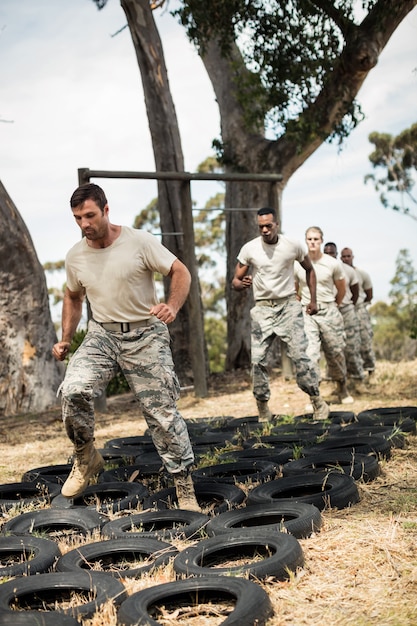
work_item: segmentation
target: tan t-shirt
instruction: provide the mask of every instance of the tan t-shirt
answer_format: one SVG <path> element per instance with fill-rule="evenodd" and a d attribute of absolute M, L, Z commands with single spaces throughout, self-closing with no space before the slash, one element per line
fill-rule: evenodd
<path fill-rule="evenodd" d="M 168 274 L 176 257 L 152 235 L 144 231 L 122 226 L 119 237 L 108 247 L 98 249 L 89 247 L 85 238 L 72 247 L 67 254 L 65 264 L 67 275 L 67 286 L 73 292 L 84 291 L 90 304 L 93 318 L 99 322 L 128 322 L 139 321 L 150 317 L 149 310 L 158 300 L 155 287 L 154 272 L 158 272 L 164 275 Z"/>
<path fill-rule="evenodd" d="M 346 290 L 345 295 L 342 301 L 342 305 L 353 304 L 352 299 L 352 292 L 350 287 L 358 284 L 358 277 L 356 272 L 354 268 L 346 264 L 341 263 L 342 268 L 345 274 L 346 280 Z"/>
<path fill-rule="evenodd" d="M 276 244 L 266 244 L 260 236 L 243 245 L 237 257 L 239 262 L 243 265 L 251 267 L 253 282 L 253 291 L 255 300 L 283 298 L 295 295 L 294 274 L 294 260 L 303 261 L 307 252 L 302 244 L 280 234 Z"/>
<path fill-rule="evenodd" d="M 329 255 L 323 253 L 321 257 L 318 261 L 311 261 L 315 271 L 316 277 L 316 295 L 318 304 L 329 304 L 335 302 L 335 280 L 345 279 L 345 275 L 341 263 Z M 310 292 L 307 285 L 306 278 L 306 271 L 296 262 L 294 271 L 296 279 L 299 285 L 301 293 L 301 301 L 303 305 L 308 305 L 311 299 Z"/>
<path fill-rule="evenodd" d="M 365 270 L 355 267 L 355 270 L 357 274 L 359 283 L 359 296 L 357 302 L 358 305 L 363 303 L 366 298 L 366 294 L 365 290 L 371 289 L 373 287 L 371 279 L 369 274 Z"/>

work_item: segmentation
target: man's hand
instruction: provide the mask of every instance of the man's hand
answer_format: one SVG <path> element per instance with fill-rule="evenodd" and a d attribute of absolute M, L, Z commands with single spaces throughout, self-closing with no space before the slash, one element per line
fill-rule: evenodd
<path fill-rule="evenodd" d="M 177 313 L 172 307 L 165 303 L 160 303 L 153 306 L 150 310 L 150 314 L 156 317 L 163 322 L 167 324 L 172 323 L 176 318 Z"/>
<path fill-rule="evenodd" d="M 52 353 L 56 360 L 61 361 L 65 359 L 69 352 L 70 347 L 70 343 L 62 341 L 57 343 L 53 346 Z"/>
<path fill-rule="evenodd" d="M 310 301 L 306 308 L 306 311 L 308 315 L 314 315 L 318 312 L 318 308 L 317 303 Z"/>
<path fill-rule="evenodd" d="M 241 284 L 243 289 L 246 289 L 252 286 L 252 276 L 250 275 L 245 275 L 241 281 Z"/>

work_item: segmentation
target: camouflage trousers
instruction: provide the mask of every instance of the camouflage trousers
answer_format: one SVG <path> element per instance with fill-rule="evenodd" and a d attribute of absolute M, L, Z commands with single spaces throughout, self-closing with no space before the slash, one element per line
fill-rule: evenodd
<path fill-rule="evenodd" d="M 326 360 L 328 372 L 331 379 L 337 381 L 344 381 L 346 377 L 345 342 L 345 333 L 344 329 L 343 318 L 336 304 L 321 307 L 316 315 L 310 316 L 304 312 L 305 329 L 308 341 L 308 346 L 307 353 L 313 362 L 318 376 L 320 379 L 320 358 L 322 349 Z"/>
<path fill-rule="evenodd" d="M 363 362 L 363 368 L 369 372 L 374 371 L 375 369 L 375 356 L 372 345 L 373 333 L 371 319 L 366 305 L 363 303 L 355 306 L 359 322 L 360 332 L 361 349 L 360 350 Z"/>
<path fill-rule="evenodd" d="M 307 340 L 304 328 L 303 314 L 301 304 L 294 296 L 280 300 L 263 301 L 262 305 L 258 303 L 251 309 L 251 354 L 253 393 L 256 399 L 266 402 L 270 397 L 270 388 L 267 361 L 268 351 L 276 335 L 282 339 L 287 346 L 288 356 L 292 360 L 296 374 L 296 381 L 299 387 L 310 396 L 319 395 L 318 378 L 313 365 L 307 354 Z"/>
<path fill-rule="evenodd" d="M 347 374 L 354 379 L 362 380 L 364 377 L 364 372 L 361 354 L 361 348 L 360 329 L 358 317 L 356 313 L 355 307 L 352 302 L 339 308 L 343 318 L 346 339 L 345 354 Z"/>
<path fill-rule="evenodd" d="M 150 431 L 155 446 L 167 470 L 172 473 L 183 470 L 195 461 L 186 424 L 176 405 L 179 395 L 179 384 L 174 368 L 170 345 L 170 337 L 166 325 L 155 318 L 155 323 L 125 333 L 105 331 L 96 321 L 90 320 L 87 333 L 82 343 L 70 360 L 61 389 L 62 395 L 62 414 L 67 434 L 75 445 L 91 441 L 94 437 L 94 399 L 104 393 L 109 382 L 121 368 L 140 406 Z"/>

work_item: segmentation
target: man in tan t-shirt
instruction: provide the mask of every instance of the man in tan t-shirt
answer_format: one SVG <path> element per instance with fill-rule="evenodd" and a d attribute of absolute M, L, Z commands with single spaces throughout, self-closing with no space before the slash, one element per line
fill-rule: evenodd
<path fill-rule="evenodd" d="M 167 325 L 174 321 L 189 292 L 190 275 L 186 267 L 151 234 L 123 226 L 112 224 L 109 219 L 109 207 L 103 190 L 97 185 L 89 183 L 74 190 L 70 203 L 74 217 L 84 236 L 68 253 L 66 259 L 67 285 L 65 290 L 62 317 L 62 339 L 52 347 L 55 358 L 62 361 L 69 353 L 70 345 L 81 317 L 84 295 L 88 298 L 92 314 L 84 340 L 69 361 L 61 390 L 63 419 L 67 433 L 74 446 L 74 463 L 71 473 L 62 488 L 62 495 L 68 498 L 76 497 L 84 491 L 93 475 L 103 468 L 103 459 L 94 446 L 94 399 L 104 393 L 109 382 L 121 368 L 142 410 L 155 446 L 167 471 L 172 475 L 180 508 L 201 511 L 195 496 L 190 470 L 194 457 L 185 421 L 177 410 L 176 401 L 179 394 L 179 385 L 174 369 Z M 158 302 L 154 280 L 155 271 L 171 278 L 170 292 L 166 303 Z"/>

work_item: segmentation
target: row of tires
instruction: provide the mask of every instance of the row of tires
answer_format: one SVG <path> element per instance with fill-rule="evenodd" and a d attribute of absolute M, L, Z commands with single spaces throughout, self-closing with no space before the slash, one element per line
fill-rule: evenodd
<path fill-rule="evenodd" d="M 118 625 L 157 624 L 157 606 L 178 608 L 208 601 L 227 605 L 225 625 L 264 624 L 273 612 L 268 596 L 255 581 L 268 577 L 283 579 L 303 564 L 304 558 L 298 539 L 306 537 L 319 530 L 322 524 L 321 511 L 327 506 L 342 508 L 360 501 L 356 480 L 372 480 L 379 474 L 379 459 L 390 457 L 392 446 L 404 446 L 404 435 L 416 431 L 417 407 L 375 409 L 356 416 L 347 412 L 333 413 L 326 425 L 311 423 L 300 415 L 292 425 L 278 426 L 266 438 L 255 431 L 260 428 L 255 417 L 222 419 L 213 428 L 213 421 L 188 425 L 193 444 L 209 450 L 230 442 L 220 465 L 201 468 L 192 473 L 197 498 L 206 514 L 175 510 L 176 496 L 173 486 L 152 490 L 152 483 L 161 487 L 160 462 L 155 462 L 150 437 L 123 438 L 107 442 L 104 454 L 117 467 L 102 473 L 99 484 L 90 486 L 82 496 L 70 503 L 58 493 L 72 465 L 30 469 L 19 483 L 0 486 L 0 505 L 4 511 L 17 511 L 22 502 L 51 507 L 16 515 L 2 525 L 0 541 L 1 575 L 16 577 L 0 586 L 0 624 L 73 624 L 76 617 L 93 615 L 104 600 L 111 598 L 118 609 Z M 121 581 L 128 577 L 139 577 L 157 567 L 162 567 L 170 560 L 177 576 L 190 578 L 151 587 L 127 598 Z M 81 535 L 88 535 L 97 529 L 105 540 L 83 545 L 61 556 L 55 540 L 69 531 Z M 75 592 L 85 596 L 85 602 L 56 616 L 55 603 Z M 179 551 L 169 541 L 177 538 L 198 540 L 196 544 Z M 296 445 L 302 452 L 302 458 L 292 459 Z M 229 448 L 237 439 L 241 445 L 239 450 Z M 105 572 L 100 574 L 93 569 L 98 563 Z M 225 587 L 223 575 L 233 576 Z M 108 518 L 112 513 L 120 513 L 115 521 Z M 152 508 L 146 512 L 132 512 L 139 508 Z M 40 533 L 49 537 L 45 540 L 35 536 Z"/>

